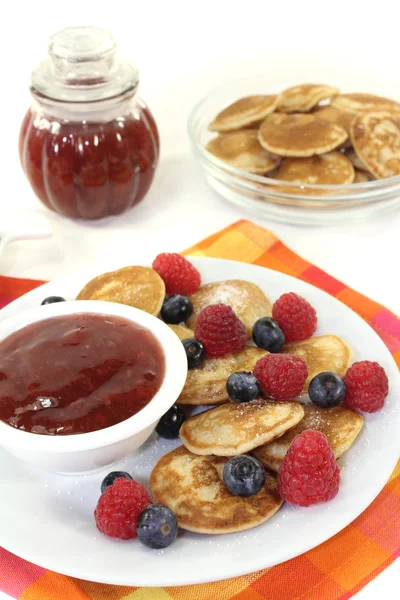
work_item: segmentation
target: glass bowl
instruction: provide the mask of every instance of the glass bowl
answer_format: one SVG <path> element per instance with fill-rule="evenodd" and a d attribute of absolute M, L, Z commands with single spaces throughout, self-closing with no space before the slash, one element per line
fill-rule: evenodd
<path fill-rule="evenodd" d="M 334 224 L 351 221 L 364 220 L 383 212 L 396 209 L 400 206 L 400 175 L 388 178 L 347 185 L 337 185 L 299 184 L 281 181 L 270 177 L 251 174 L 228 165 L 207 151 L 204 146 L 217 134 L 208 130 L 208 126 L 217 113 L 242 96 L 256 94 L 276 94 L 291 86 L 306 82 L 305 76 L 293 75 L 289 79 L 287 73 L 280 76 L 264 74 L 244 78 L 219 86 L 199 101 L 190 114 L 188 124 L 188 130 L 193 153 L 203 170 L 207 181 L 216 192 L 231 202 L 247 209 L 259 216 L 267 217 L 283 222 L 307 225 Z M 374 80 L 370 78 L 347 73 L 346 75 L 325 76 L 323 82 L 340 88 L 343 93 L 358 92 L 373 93 L 400 101 L 400 86 L 384 80 Z"/>

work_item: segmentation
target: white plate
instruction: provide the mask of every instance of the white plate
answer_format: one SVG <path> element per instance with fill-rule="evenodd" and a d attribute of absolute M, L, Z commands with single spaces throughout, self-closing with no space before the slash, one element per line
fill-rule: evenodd
<path fill-rule="evenodd" d="M 274 300 L 284 292 L 294 291 L 309 299 L 316 309 L 319 319 L 317 334 L 333 333 L 342 337 L 353 347 L 356 360 L 365 359 L 377 360 L 386 370 L 390 379 L 390 394 L 383 409 L 375 414 L 366 416 L 364 429 L 350 451 L 339 461 L 342 471 L 342 483 L 339 493 L 331 503 L 307 508 L 294 508 L 286 505 L 268 522 L 254 529 L 237 534 L 210 536 L 184 532 L 172 546 L 162 551 L 153 551 L 144 547 L 136 540 L 126 542 L 107 539 L 96 530 L 93 513 L 99 494 L 100 483 L 106 472 L 82 477 L 52 475 L 33 470 L 0 450 L 0 470 L 3 487 L 8 492 L 0 496 L 0 513 L 2 517 L 0 544 L 12 552 L 40 566 L 83 579 L 114 584 L 138 586 L 167 586 L 191 584 L 230 578 L 269 567 L 299 555 L 328 539 L 354 520 L 373 500 L 387 481 L 399 456 L 400 412 L 398 398 L 400 389 L 398 370 L 387 348 L 371 328 L 357 315 L 333 297 L 301 281 L 275 271 L 248 264 L 216 259 L 192 258 L 192 262 L 199 268 L 204 282 L 235 278 L 254 281 Z M 0 317 L 5 318 L 25 308 L 36 306 L 48 295 L 58 295 L 73 299 L 89 278 L 101 272 L 94 270 L 70 277 L 58 279 L 25 295 L 1 311 Z M 136 455 L 117 465 L 121 469 L 130 471 L 134 478 L 147 485 L 151 468 L 159 457 L 180 443 L 157 439 L 155 434 Z"/>

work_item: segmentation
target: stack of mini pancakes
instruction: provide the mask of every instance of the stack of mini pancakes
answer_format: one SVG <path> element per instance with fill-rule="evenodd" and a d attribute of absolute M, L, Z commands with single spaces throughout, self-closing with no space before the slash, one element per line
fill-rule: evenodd
<path fill-rule="evenodd" d="M 320 430 L 327 436 L 337 459 L 350 448 L 362 427 L 363 419 L 360 414 L 340 406 L 324 410 L 311 404 L 306 396 L 290 402 L 274 402 L 264 398 L 241 404 L 230 401 L 226 389 L 226 379 L 236 371 L 252 371 L 258 359 L 268 352 L 255 347 L 251 343 L 252 327 L 258 318 L 271 315 L 271 302 L 260 288 L 254 284 L 243 280 L 229 280 L 204 285 L 190 297 L 195 310 L 186 325 L 170 325 L 181 339 L 193 337 L 197 316 L 204 307 L 221 302 L 231 306 L 246 327 L 250 344 L 240 352 L 219 358 L 207 358 L 201 367 L 189 370 L 186 383 L 177 404 L 195 407 L 213 407 L 188 418 L 181 427 L 180 436 L 183 445 L 162 457 L 152 471 L 150 485 L 154 500 L 168 506 L 175 512 L 180 528 L 196 532 L 214 534 L 236 532 L 254 527 L 268 520 L 283 504 L 276 490 L 275 476 L 293 438 L 306 429 Z M 352 360 L 352 352 L 345 341 L 334 335 L 324 335 L 284 345 L 283 352 L 298 355 L 306 361 L 309 375 L 302 393 L 307 394 L 308 383 L 315 375 L 324 371 L 332 371 L 343 376 Z M 265 488 L 255 495 L 247 498 L 232 495 L 224 484 L 222 473 L 228 457 L 249 453 L 258 458 L 267 469 L 267 480 Z"/>
<path fill-rule="evenodd" d="M 219 134 L 205 146 L 209 152 L 231 166 L 243 171 L 297 184 L 340 185 L 365 182 L 373 179 L 386 178 L 400 174 L 400 103 L 376 95 L 360 93 L 341 94 L 337 88 L 321 84 L 305 84 L 292 87 L 277 95 L 254 95 L 241 98 L 220 112 L 210 124 L 208 129 Z M 274 186 L 278 191 L 294 193 L 283 186 Z"/>
<path fill-rule="evenodd" d="M 226 388 L 226 381 L 231 374 L 238 371 L 252 371 L 258 359 L 268 352 L 254 346 L 251 340 L 253 324 L 260 318 L 271 315 L 272 303 L 256 284 L 242 280 L 227 280 L 201 286 L 191 297 L 193 312 L 186 324 L 169 325 L 181 340 L 193 337 L 196 320 L 202 309 L 211 304 L 222 303 L 231 306 L 246 328 L 249 344 L 240 352 L 217 358 L 206 358 L 201 367 L 189 370 L 184 388 L 177 402 L 183 406 L 196 408 L 203 407 L 203 411 L 187 419 L 181 427 L 180 435 L 183 445 L 162 457 L 154 467 L 150 480 L 150 487 L 155 501 L 168 506 L 175 512 L 180 528 L 196 532 L 216 534 L 240 531 L 254 527 L 268 520 L 283 504 L 277 491 L 275 476 L 293 438 L 306 428 L 321 431 L 327 436 L 337 459 L 351 446 L 363 426 L 363 418 L 358 413 L 340 406 L 329 409 L 321 409 L 307 402 L 307 395 L 290 402 L 274 402 L 264 398 L 241 404 L 230 401 Z M 106 300 L 129 305 L 158 316 L 165 296 L 165 284 L 156 271 L 149 267 L 131 266 L 100 275 L 86 284 L 76 299 Z M 342 376 L 351 363 L 352 353 L 346 342 L 335 335 L 324 335 L 284 345 L 283 352 L 298 355 L 307 362 L 308 377 L 302 393 L 307 394 L 308 384 L 314 375 L 324 371 L 332 371 Z M 232 495 L 223 481 L 223 469 L 229 457 L 249 453 L 258 458 L 267 470 L 266 486 L 259 492 L 248 498 Z"/>

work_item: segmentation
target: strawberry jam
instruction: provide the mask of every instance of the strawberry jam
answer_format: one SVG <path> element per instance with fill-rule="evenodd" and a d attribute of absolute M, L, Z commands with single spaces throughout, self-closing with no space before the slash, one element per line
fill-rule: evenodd
<path fill-rule="evenodd" d="M 70 218 L 97 219 L 119 214 L 132 207 L 144 198 L 153 180 L 159 157 L 159 138 L 156 123 L 148 107 L 138 95 L 139 77 L 137 69 L 119 55 L 116 42 L 110 32 L 99 28 L 82 26 L 63 29 L 50 37 L 48 48 L 48 57 L 32 71 L 30 86 L 33 102 L 22 123 L 19 141 L 21 164 L 34 192 L 46 207 Z"/>
<path fill-rule="evenodd" d="M 84 313 L 50 318 L 25 327 L 0 342 L 0 419 L 18 429 L 43 435 L 65 435 L 85 433 L 103 429 L 124 421 L 138 412 L 150 402 L 160 387 L 163 379 L 165 364 L 162 348 L 151 332 L 121 317 Z"/>

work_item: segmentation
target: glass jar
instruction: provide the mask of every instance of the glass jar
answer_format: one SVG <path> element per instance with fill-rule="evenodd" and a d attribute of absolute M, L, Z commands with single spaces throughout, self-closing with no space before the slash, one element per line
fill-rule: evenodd
<path fill-rule="evenodd" d="M 32 72 L 30 87 L 34 102 L 22 122 L 19 141 L 19 152 L 23 169 L 35 193 L 45 206 L 67 217 L 95 219 L 121 213 L 141 201 L 152 183 L 159 156 L 159 136 L 154 118 L 144 102 L 136 94 L 139 82 L 137 70 L 117 56 L 115 42 L 110 32 L 92 27 L 75 27 L 62 30 L 50 38 L 49 57 Z"/>

